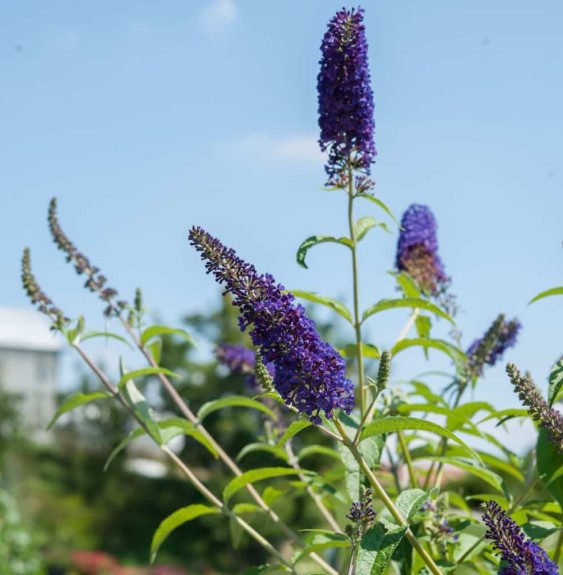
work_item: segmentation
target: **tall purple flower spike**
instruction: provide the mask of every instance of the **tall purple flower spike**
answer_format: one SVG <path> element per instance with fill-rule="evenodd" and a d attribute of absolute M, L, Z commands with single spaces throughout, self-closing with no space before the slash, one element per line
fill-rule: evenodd
<path fill-rule="evenodd" d="M 483 521 L 489 527 L 485 537 L 493 541 L 493 545 L 500 553 L 501 559 L 507 563 L 499 573 L 503 575 L 559 575 L 559 570 L 556 564 L 550 560 L 545 551 L 534 542 L 527 538 L 520 528 L 495 501 L 491 500 L 484 507 Z"/>
<path fill-rule="evenodd" d="M 320 136 L 319 143 L 322 151 L 328 150 L 329 154 L 326 170 L 332 183 L 346 175 L 347 169 L 351 162 L 353 167 L 369 174 L 371 165 L 377 153 L 374 142 L 374 105 L 368 61 L 368 48 L 363 21 L 364 10 L 361 8 L 349 10 L 342 8 L 330 21 L 321 46 L 320 70 L 317 81 Z"/>
<path fill-rule="evenodd" d="M 411 204 L 403 215 L 401 222 L 401 231 L 399 237 L 396 256 L 396 268 L 407 273 L 413 277 L 425 291 L 433 295 L 440 293 L 449 284 L 449 279 L 445 273 L 443 264 L 438 254 L 437 229 L 437 222 L 429 207 L 418 204 Z"/>
<path fill-rule="evenodd" d="M 234 250 L 228 248 L 201 228 L 193 227 L 189 234 L 190 243 L 201 253 L 201 258 L 206 261 L 207 272 L 213 274 L 218 282 L 225 285 L 225 293 L 233 294 L 233 302 L 240 310 L 239 324 L 242 331 L 252 324 L 250 335 L 254 345 L 259 347 L 265 363 L 273 363 L 275 369 L 274 386 L 286 403 L 309 416 L 312 422 L 320 424 L 322 412 L 330 419 L 335 409 L 341 409 L 350 414 L 354 406 L 354 386 L 346 376 L 346 368 L 344 360 L 330 345 L 322 340 L 315 328 L 315 323 L 307 316 L 303 306 L 294 304 L 294 295 L 284 292 L 284 287 L 276 283 L 271 274 L 259 275 L 254 267 L 239 258 Z"/>

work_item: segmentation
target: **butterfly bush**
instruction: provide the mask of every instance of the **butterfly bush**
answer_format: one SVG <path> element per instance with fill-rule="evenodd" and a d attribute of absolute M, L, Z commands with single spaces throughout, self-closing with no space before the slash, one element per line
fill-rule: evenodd
<path fill-rule="evenodd" d="M 341 409 L 350 414 L 354 406 L 354 386 L 346 376 L 346 366 L 344 360 L 328 343 L 323 341 L 315 328 L 315 324 L 307 315 L 303 306 L 294 303 L 294 297 L 269 274 L 259 275 L 254 267 L 237 256 L 235 251 L 226 247 L 218 240 L 199 227 L 193 227 L 189 235 L 190 243 L 198 250 L 206 264 L 207 273 L 212 273 L 218 282 L 225 285 L 225 292 L 233 296 L 233 302 L 240 310 L 239 326 L 243 331 L 251 325 L 250 335 L 255 346 L 259 347 L 266 363 L 272 363 L 275 369 L 274 386 L 286 403 L 309 416 L 312 422 L 321 423 L 321 413 L 331 419 L 334 410 Z"/>
<path fill-rule="evenodd" d="M 253 346 L 221 343 L 215 347 L 215 360 L 248 383 L 243 396 L 232 396 L 229 379 L 221 379 L 220 394 L 193 411 L 189 386 L 177 389 L 163 350 L 163 335 L 194 343 L 185 329 L 150 324 L 139 288 L 130 305 L 61 229 L 55 198 L 49 204 L 48 223 L 53 241 L 85 281 L 85 288 L 103 301 L 107 331 L 86 331 L 84 317 L 72 321 L 44 292 L 32 271 L 29 249 L 22 257 L 22 284 L 27 295 L 97 377 L 105 393 L 72 395 L 53 418 L 87 402 L 116 400 L 139 427 L 120 443 L 109 460 L 138 435 L 150 436 L 177 474 L 192 483 L 196 497 L 156 526 L 150 552 L 153 560 L 171 530 L 202 515 L 222 515 L 237 549 L 246 544 L 240 532 L 268 555 L 268 563 L 243 573 L 279 572 L 366 575 L 457 573 L 459 569 L 508 575 L 556 575 L 563 547 L 561 524 L 563 501 L 563 418 L 556 404 L 563 390 L 563 365 L 556 364 L 549 377 L 548 396 L 512 364 L 507 365 L 508 378 L 498 379 L 499 394 L 513 388 L 526 410 L 494 406 L 467 396 L 467 390 L 478 386 L 485 370 L 498 366 L 507 350 L 516 346 L 522 325 L 500 313 L 484 334 L 463 347 L 460 326 L 446 336 L 436 336 L 434 317 L 452 321 L 456 313 L 448 275 L 438 250 L 437 221 L 429 206 L 413 202 L 402 215 L 390 273 L 402 293 L 400 297 L 380 299 L 366 308 L 360 305 L 360 258 L 368 232 L 390 227 L 369 214 L 356 219 L 356 199 L 398 223 L 390 208 L 375 194 L 371 173 L 376 158 L 374 109 L 363 8 L 341 8 L 329 22 L 322 41 L 317 88 L 321 150 L 327 153 L 328 186 L 345 202 L 349 235 L 338 237 L 323 233 L 308 237 L 298 249 L 297 260 L 303 266 L 304 253 L 321 243 L 338 244 L 351 258 L 351 304 L 314 292 L 288 291 L 268 273 L 262 273 L 201 227 L 191 227 L 188 240 L 237 310 L 240 330 L 247 333 Z M 245 433 L 255 424 L 255 438 L 234 457 L 216 440 L 205 417 L 226 407 L 254 408 L 261 416 L 245 420 Z M 121 361 L 116 381 L 91 356 L 82 343 L 96 337 L 129 342 L 149 368 L 130 373 Z M 526 417 L 541 429 L 529 458 L 516 456 L 486 425 L 511 425 L 513 417 Z M 450 362 L 445 385 L 442 372 L 411 373 L 413 366 L 405 356 L 403 373 L 410 373 L 400 388 L 393 386 L 393 377 L 403 351 L 418 348 L 430 363 L 439 352 Z M 295 296 L 338 313 L 338 350 L 324 338 Z M 134 380 L 149 376 L 173 404 L 175 417 L 168 420 L 158 417 Z M 395 309 L 410 312 L 402 329 L 373 337 L 363 326 L 373 315 Z M 171 451 L 166 441 L 180 432 L 206 449 L 216 460 L 203 475 L 189 448 L 179 455 Z M 507 512 L 487 492 L 466 500 L 451 480 L 471 481 L 471 492 L 482 493 L 474 478 L 500 493 Z M 278 460 L 276 467 L 250 467 L 244 456 L 262 454 Z M 257 489 L 255 482 L 285 480 L 279 488 Z M 255 555 L 243 548 L 233 570 Z M 479 453 L 460 438 L 479 437 Z M 473 499 L 489 500 L 481 518 Z M 538 295 L 533 301 L 562 292 L 558 287 Z M 266 515 L 267 522 L 247 521 L 248 515 Z M 210 477 L 219 466 L 229 477 Z M 244 490 L 245 504 L 232 503 Z M 523 529 L 512 519 L 529 518 Z M 370 298 L 381 287 L 369 285 Z M 532 431 L 520 443 L 537 437 Z M 240 420 L 229 413 L 233 427 Z"/>

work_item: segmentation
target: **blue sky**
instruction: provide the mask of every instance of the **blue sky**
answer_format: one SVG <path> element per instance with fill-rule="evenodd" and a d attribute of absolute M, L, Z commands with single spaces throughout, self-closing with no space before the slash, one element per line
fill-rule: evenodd
<path fill-rule="evenodd" d="M 320 191 L 324 178 L 323 159 L 317 149 L 316 84 L 320 42 L 327 22 L 343 0 L 269 2 L 249 0 L 58 2 L 21 1 L 5 4 L 0 25 L 0 102 L 2 113 L 0 148 L 0 186 L 3 201 L 0 305 L 27 306 L 19 284 L 19 256 L 24 245 L 31 246 L 37 274 L 46 291 L 70 314 L 89 313 L 94 328 L 103 325 L 95 314 L 101 306 L 85 292 L 50 242 L 45 220 L 49 197 L 59 196 L 61 222 L 69 234 L 125 295 L 142 284 L 149 304 L 168 322 L 216 301 L 217 289 L 185 239 L 190 225 L 200 224 L 289 287 L 313 290 L 350 301 L 349 261 L 336 247 L 322 246 L 309 254 L 310 270 L 297 268 L 294 252 L 302 239 L 314 233 L 344 234 L 346 230 L 345 197 Z M 440 250 L 463 310 L 458 321 L 466 343 L 481 334 L 499 311 L 521 318 L 524 328 L 518 347 L 508 358 L 533 372 L 543 386 L 550 364 L 563 352 L 561 333 L 563 307 L 557 298 L 527 307 L 527 301 L 540 290 L 563 284 L 563 192 L 563 40 L 560 33 L 563 5 L 556 1 L 411 2 L 365 2 L 377 125 L 376 193 L 399 215 L 413 202 L 429 204 L 438 218 Z M 395 293 L 387 271 L 392 265 L 397 236 L 373 231 L 361 248 L 362 303 L 367 305 Z M 393 342 L 406 317 L 399 310 L 371 320 L 368 337 L 383 348 Z M 515 404 L 501 367 L 491 371 L 478 395 L 509 406 Z M 406 352 L 396 375 L 404 377 L 426 368 L 415 351 Z M 366 203 L 357 215 L 379 215 Z M 431 367 L 448 365 L 437 358 Z"/>

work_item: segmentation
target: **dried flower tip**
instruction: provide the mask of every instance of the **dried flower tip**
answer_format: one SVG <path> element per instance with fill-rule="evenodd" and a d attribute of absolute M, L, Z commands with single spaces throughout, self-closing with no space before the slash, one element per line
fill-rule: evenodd
<path fill-rule="evenodd" d="M 31 267 L 31 258 L 29 248 L 25 248 L 22 257 L 22 272 L 21 277 L 23 287 L 32 304 L 37 304 L 39 311 L 48 316 L 53 322 L 53 326 L 57 329 L 61 330 L 70 320 L 64 316 L 63 312 L 53 304 L 52 300 L 45 294 L 37 282 Z"/>
<path fill-rule="evenodd" d="M 88 279 L 85 284 L 86 288 L 93 292 L 97 292 L 103 301 L 108 302 L 118 293 L 112 288 L 104 288 L 107 279 L 101 274 L 99 274 L 100 269 L 92 265 L 86 256 L 77 250 L 77 249 L 62 229 L 59 223 L 57 215 L 57 200 L 54 196 L 50 202 L 48 216 L 49 227 L 54 241 L 58 248 L 67 254 L 67 261 L 73 263 L 76 271 L 79 275 L 83 273 L 87 275 Z M 119 313 L 119 309 L 115 308 L 111 303 L 104 311 L 104 315 L 109 316 Z"/>
<path fill-rule="evenodd" d="M 530 414 L 533 419 L 538 422 L 539 427 L 546 430 L 549 442 L 556 446 L 559 453 L 563 454 L 563 417 L 560 412 L 555 409 L 550 407 L 547 401 L 543 397 L 528 374 L 523 377 L 514 364 L 508 364 L 506 368 L 507 373 L 523 405 L 527 407 Z"/>

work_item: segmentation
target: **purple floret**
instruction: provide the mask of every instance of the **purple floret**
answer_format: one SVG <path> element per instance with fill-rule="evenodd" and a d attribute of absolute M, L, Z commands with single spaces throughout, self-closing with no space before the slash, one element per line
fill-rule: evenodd
<path fill-rule="evenodd" d="M 260 388 L 255 373 L 256 353 L 252 350 L 241 344 L 221 344 L 215 349 L 215 354 L 219 362 L 227 367 L 233 375 L 244 376 L 247 385 L 253 392 L 260 392 Z M 274 367 L 272 363 L 268 363 L 265 367 L 270 375 L 273 377 L 275 372 Z"/>
<path fill-rule="evenodd" d="M 485 537 L 491 540 L 495 549 L 500 552 L 501 559 L 507 563 L 499 573 L 506 575 L 559 575 L 559 570 L 556 564 L 550 560 L 545 551 L 534 542 L 527 538 L 521 529 L 505 512 L 495 501 L 491 500 L 484 508 L 483 522 L 489 527 Z"/>
<path fill-rule="evenodd" d="M 399 237 L 396 256 L 396 267 L 399 271 L 407 273 L 413 277 L 426 292 L 436 295 L 448 286 L 449 280 L 445 273 L 443 264 L 438 254 L 437 229 L 437 222 L 431 210 L 426 205 L 412 204 L 404 213 L 401 222 L 401 231 Z"/>
<path fill-rule="evenodd" d="M 331 184 L 344 177 L 349 165 L 366 173 L 370 174 L 370 167 L 377 153 L 374 142 L 374 105 L 368 61 L 368 48 L 363 21 L 364 10 L 361 8 L 348 10 L 343 7 L 330 21 L 322 42 L 321 49 L 322 54 L 317 86 L 318 93 L 320 137 L 319 143 L 322 150 L 330 152 L 326 169 Z"/>
<path fill-rule="evenodd" d="M 250 335 L 254 345 L 259 348 L 265 363 L 273 363 L 275 369 L 274 386 L 287 404 L 308 415 L 315 424 L 320 422 L 322 412 L 330 419 L 335 408 L 350 413 L 354 406 L 354 386 L 346 376 L 346 366 L 342 357 L 327 343 L 323 341 L 315 328 L 315 323 L 307 316 L 303 306 L 294 304 L 294 295 L 284 292 L 284 287 L 276 283 L 271 274 L 259 275 L 255 268 L 238 257 L 235 251 L 226 247 L 218 240 L 200 228 L 195 227 L 190 230 L 189 239 L 206 262 L 207 273 L 212 273 L 218 282 L 225 285 L 225 293 L 233 294 L 233 302 L 240 310 L 239 324 L 242 331 L 252 324 Z"/>

